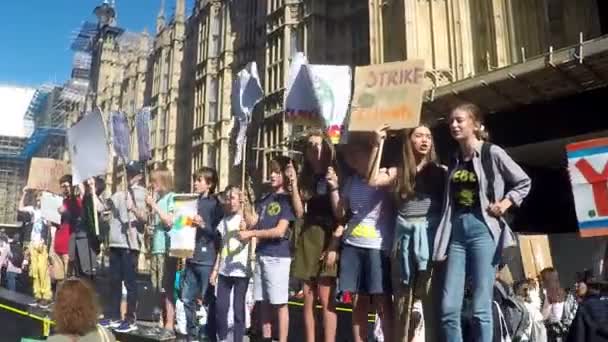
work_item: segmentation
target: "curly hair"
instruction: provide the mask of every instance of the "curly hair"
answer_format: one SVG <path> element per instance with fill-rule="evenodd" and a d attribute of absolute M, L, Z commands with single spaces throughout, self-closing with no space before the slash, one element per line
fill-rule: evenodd
<path fill-rule="evenodd" d="M 56 332 L 59 334 L 83 336 L 96 329 L 97 320 L 100 312 L 95 291 L 91 285 L 84 280 L 72 278 L 63 282 L 57 292 L 56 302 L 54 306 L 53 315 L 56 325 Z"/>

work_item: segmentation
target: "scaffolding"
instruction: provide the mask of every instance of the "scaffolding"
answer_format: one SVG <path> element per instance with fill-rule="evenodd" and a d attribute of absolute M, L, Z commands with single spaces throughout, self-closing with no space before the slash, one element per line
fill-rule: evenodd
<path fill-rule="evenodd" d="M 26 161 L 22 157 L 22 152 L 26 142 L 26 138 L 6 136 L 0 136 L 0 203 L 5 204 L 0 207 L 0 223 L 5 224 L 13 224 L 17 222 L 17 205 L 20 199 L 21 191 L 25 184 L 25 175 Z"/>

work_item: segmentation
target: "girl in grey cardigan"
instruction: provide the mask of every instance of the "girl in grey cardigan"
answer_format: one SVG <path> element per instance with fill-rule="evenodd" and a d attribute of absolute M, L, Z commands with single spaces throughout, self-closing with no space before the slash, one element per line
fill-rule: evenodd
<path fill-rule="evenodd" d="M 456 159 L 448 171 L 449 176 L 446 187 L 444 210 L 435 239 L 433 259 L 437 261 L 446 260 L 446 271 L 442 294 L 441 313 L 441 328 L 445 341 L 459 342 L 463 340 L 461 329 L 461 315 L 465 284 L 465 279 L 470 279 L 473 292 L 473 341 L 484 342 L 491 342 L 493 337 L 492 310 L 492 295 L 498 257 L 502 248 L 516 244 L 513 235 L 503 216 L 511 206 L 519 206 L 530 191 L 531 180 L 521 168 L 499 146 L 491 145 L 489 151 L 494 177 L 494 184 L 489 184 L 481 160 L 483 141 L 487 136 L 483 128 L 479 109 L 474 104 L 464 104 L 455 108 L 448 119 L 451 135 L 459 143 L 459 152 Z M 493 188 L 496 200 L 491 204 L 487 190 L 489 186 Z"/>

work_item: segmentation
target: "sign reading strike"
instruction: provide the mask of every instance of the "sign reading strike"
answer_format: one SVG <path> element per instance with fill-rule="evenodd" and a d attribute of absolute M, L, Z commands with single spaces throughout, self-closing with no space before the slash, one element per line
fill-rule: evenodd
<path fill-rule="evenodd" d="M 416 127 L 419 123 L 424 87 L 424 60 L 410 60 L 408 61 L 366 66 L 356 68 L 354 92 L 349 127 L 349 131 L 373 131 L 386 124 L 393 130 Z"/>
<path fill-rule="evenodd" d="M 574 198 L 576 213 L 579 224 L 580 233 L 582 237 L 587 237 L 608 235 L 608 138 L 597 139 L 580 142 L 567 145 L 568 165 Z"/>
<path fill-rule="evenodd" d="M 30 169 L 27 184 L 30 189 L 45 190 L 57 194 L 62 193 L 59 182 L 59 179 L 70 172 L 67 164 L 65 161 L 46 158 L 32 158 L 30 165 Z"/>

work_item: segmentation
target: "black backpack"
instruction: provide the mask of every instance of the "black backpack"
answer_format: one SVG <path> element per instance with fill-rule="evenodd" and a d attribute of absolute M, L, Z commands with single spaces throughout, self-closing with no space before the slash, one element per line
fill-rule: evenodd
<path fill-rule="evenodd" d="M 517 342 L 522 340 L 526 333 L 526 330 L 531 326 L 530 314 L 522 300 L 516 297 L 514 293 L 510 287 L 500 281 L 496 281 L 494 288 L 494 300 L 497 304 L 504 317 L 509 334 L 513 342 Z M 495 328 L 500 322 L 494 321 Z"/>
<path fill-rule="evenodd" d="M 20 268 L 23 266 L 24 258 L 23 249 L 20 243 L 17 243 L 13 242 L 10 247 L 11 253 L 10 262 L 16 267 Z"/>

